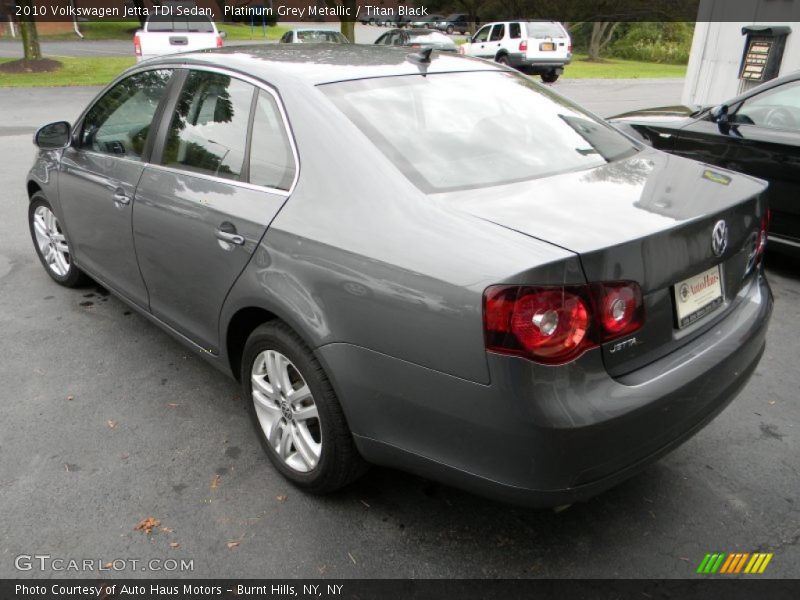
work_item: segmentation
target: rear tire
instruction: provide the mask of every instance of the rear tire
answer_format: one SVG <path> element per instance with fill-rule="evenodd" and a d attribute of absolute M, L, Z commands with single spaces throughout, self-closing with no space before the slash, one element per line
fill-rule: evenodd
<path fill-rule="evenodd" d="M 30 232 L 36 253 L 49 276 L 60 285 L 70 288 L 82 286 L 89 282 L 89 278 L 75 265 L 71 254 L 69 242 L 57 219 L 51 206 L 42 192 L 36 192 L 32 197 L 29 204 L 28 219 Z"/>
<path fill-rule="evenodd" d="M 452 35 L 454 31 L 454 27 L 452 25 L 448 25 L 446 28 L 446 32 L 448 35 Z"/>
<path fill-rule="evenodd" d="M 496 59 L 495 59 L 497 63 L 508 67 L 509 63 L 507 55 L 503 54 L 496 57 Z"/>
<path fill-rule="evenodd" d="M 549 71 L 541 74 L 541 78 L 544 83 L 553 83 L 559 78 L 559 74 L 553 71 Z"/>
<path fill-rule="evenodd" d="M 368 466 L 358 453 L 339 401 L 321 365 L 308 347 L 292 329 L 282 322 L 274 321 L 260 326 L 252 332 L 244 348 L 241 377 L 244 397 L 247 401 L 251 418 L 262 446 L 276 469 L 286 478 L 299 487 L 311 493 L 323 494 L 338 490 L 360 477 Z"/>

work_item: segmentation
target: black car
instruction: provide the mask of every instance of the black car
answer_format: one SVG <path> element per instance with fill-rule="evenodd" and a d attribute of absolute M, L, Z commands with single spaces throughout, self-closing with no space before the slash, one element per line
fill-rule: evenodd
<path fill-rule="evenodd" d="M 694 107 L 678 106 L 648 109 L 622 114 L 609 119 L 614 125 L 658 149 L 765 179 L 770 183 L 768 193 L 771 216 L 769 236 L 770 248 L 800 255 L 800 70 L 790 75 L 768 82 L 722 104 L 712 107 Z M 724 175 L 719 182 L 724 184 Z"/>
<path fill-rule="evenodd" d="M 435 28 L 448 34 L 452 34 L 456 32 L 463 34 L 467 34 L 470 30 L 471 26 L 469 20 L 469 16 L 466 14 L 452 14 L 435 23 Z"/>
<path fill-rule="evenodd" d="M 428 29 L 414 28 L 409 29 L 392 29 L 381 36 L 375 41 L 375 45 L 406 46 L 413 48 L 432 48 L 436 50 L 450 52 L 457 52 L 457 46 L 450 38 L 440 32 Z"/>

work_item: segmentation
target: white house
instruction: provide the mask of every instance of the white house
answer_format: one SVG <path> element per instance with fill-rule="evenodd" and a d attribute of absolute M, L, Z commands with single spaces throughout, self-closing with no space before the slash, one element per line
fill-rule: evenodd
<path fill-rule="evenodd" d="M 701 0 L 681 102 L 688 105 L 706 105 L 719 103 L 737 95 L 772 77 L 761 69 L 776 63 L 775 76 L 781 76 L 800 69 L 800 0 L 751 0 L 744 4 L 734 3 L 729 0 Z M 731 17 L 752 19 L 739 21 L 722 21 Z M 750 35 L 743 33 L 743 28 L 750 29 Z M 735 5 L 736 13 L 730 13 Z M 782 45 L 782 56 L 778 57 Z"/>

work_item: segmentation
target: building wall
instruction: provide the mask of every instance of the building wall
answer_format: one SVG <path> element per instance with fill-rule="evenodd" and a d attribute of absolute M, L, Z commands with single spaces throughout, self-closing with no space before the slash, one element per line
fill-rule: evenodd
<path fill-rule="evenodd" d="M 738 77 L 747 38 L 742 32 L 742 27 L 750 25 L 788 25 L 792 31 L 787 38 L 779 76 L 800 69 L 800 0 L 757 0 L 752 3 L 752 21 L 724 22 L 713 20 L 726 18 L 725 4 L 730 5 L 730 0 L 701 0 L 681 102 L 688 105 L 708 105 L 720 103 L 735 96 L 752 86 L 754 82 L 742 82 Z"/>

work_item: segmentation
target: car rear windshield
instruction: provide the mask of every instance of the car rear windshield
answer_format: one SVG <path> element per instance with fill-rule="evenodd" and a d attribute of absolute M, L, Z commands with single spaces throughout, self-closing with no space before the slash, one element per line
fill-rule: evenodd
<path fill-rule="evenodd" d="M 423 192 L 432 193 L 498 185 L 540 177 L 566 171 L 592 168 L 635 153 L 637 149 L 633 142 L 606 123 L 593 117 L 560 96 L 520 75 L 503 72 L 471 72 L 402 76 L 355 80 L 322 85 L 321 89 L 352 122 Z"/>
<path fill-rule="evenodd" d="M 147 32 L 191 32 L 214 33 L 213 25 L 211 20 L 196 16 L 189 17 L 185 15 L 181 16 L 159 15 L 150 18 L 147 23 Z"/>
<path fill-rule="evenodd" d="M 553 37 L 557 38 L 564 37 L 565 33 L 559 25 L 555 23 L 539 22 L 527 22 L 526 26 L 528 37 L 533 38 L 544 38 Z"/>
<path fill-rule="evenodd" d="M 315 31 L 297 31 L 296 36 L 302 41 L 308 43 L 346 43 L 347 41 L 341 33 L 333 31 L 323 30 L 319 30 Z"/>

